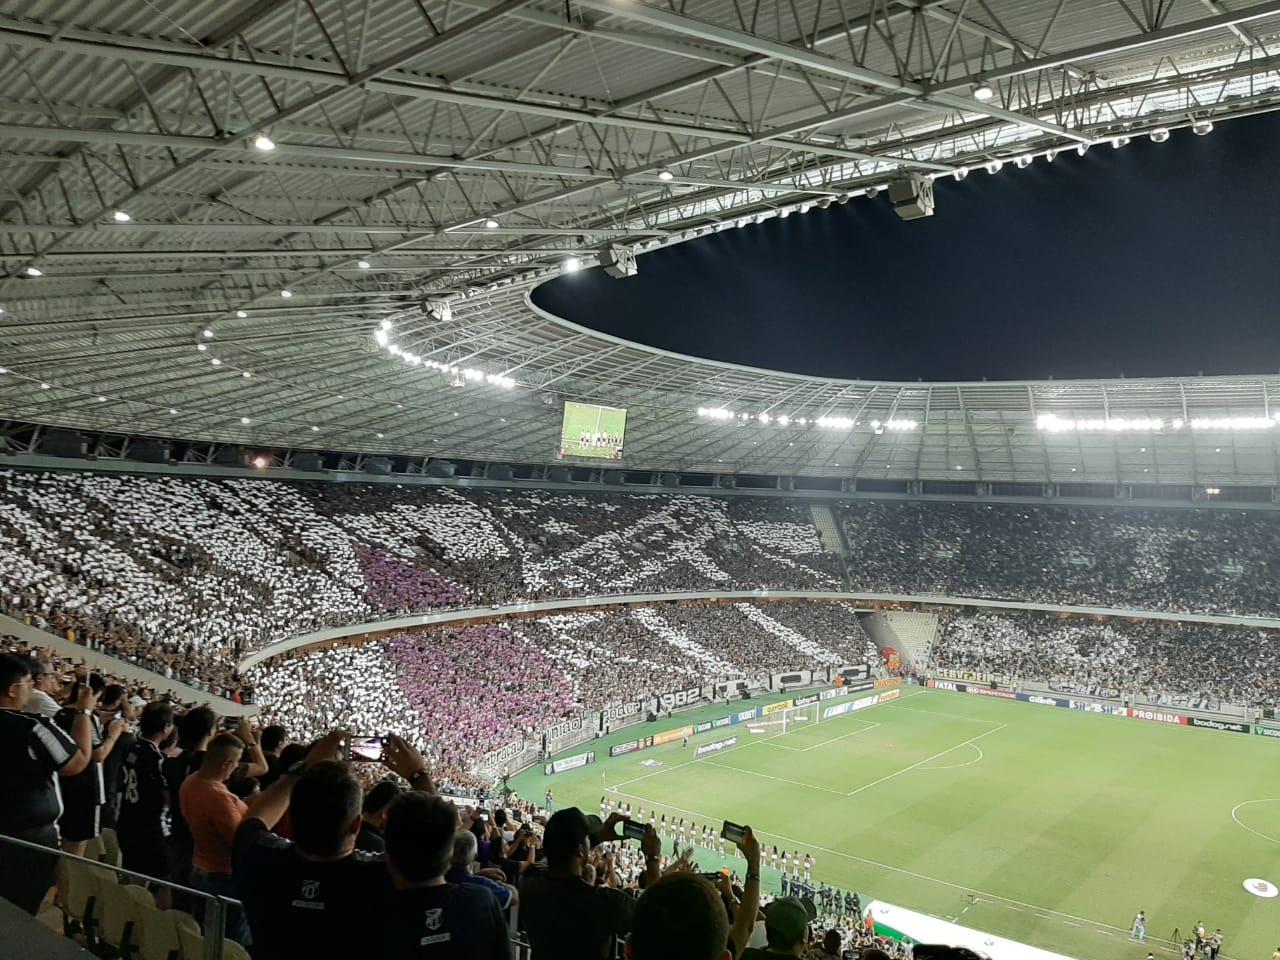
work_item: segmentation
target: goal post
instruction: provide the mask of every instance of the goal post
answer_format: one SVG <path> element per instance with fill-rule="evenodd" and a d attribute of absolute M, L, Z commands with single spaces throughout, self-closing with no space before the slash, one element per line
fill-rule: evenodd
<path fill-rule="evenodd" d="M 821 721 L 821 715 L 818 702 L 802 706 L 788 708 L 781 713 L 781 732 L 785 734 L 804 727 L 815 725 Z"/>

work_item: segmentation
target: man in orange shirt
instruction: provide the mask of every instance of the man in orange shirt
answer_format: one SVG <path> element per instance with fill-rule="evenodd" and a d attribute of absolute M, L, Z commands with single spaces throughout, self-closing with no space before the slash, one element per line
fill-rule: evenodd
<path fill-rule="evenodd" d="M 194 868 L 191 881 L 196 888 L 215 895 L 239 899 L 232 877 L 232 851 L 235 834 L 248 809 L 245 803 L 229 791 L 225 783 L 240 763 L 245 744 L 234 734 L 222 733 L 215 736 L 208 745 L 201 766 L 183 781 L 179 793 L 179 801 L 183 818 L 189 826 L 194 842 Z M 242 910 L 228 907 L 227 936 L 243 944 L 249 944 L 249 931 Z"/>

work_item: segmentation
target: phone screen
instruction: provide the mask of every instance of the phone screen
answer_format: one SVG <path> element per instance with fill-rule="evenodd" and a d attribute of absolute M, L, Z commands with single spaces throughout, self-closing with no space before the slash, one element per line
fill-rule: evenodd
<path fill-rule="evenodd" d="M 353 762 L 381 762 L 383 754 L 384 738 L 376 736 L 362 736 L 360 737 L 352 737 L 349 742 L 349 759 Z"/>
<path fill-rule="evenodd" d="M 627 820 L 622 823 L 624 839 L 640 839 L 644 837 L 648 829 L 646 824 L 639 822 Z"/>
<path fill-rule="evenodd" d="M 725 820 L 722 830 L 721 836 L 725 839 L 736 844 L 742 842 L 745 836 L 745 827 Z"/>

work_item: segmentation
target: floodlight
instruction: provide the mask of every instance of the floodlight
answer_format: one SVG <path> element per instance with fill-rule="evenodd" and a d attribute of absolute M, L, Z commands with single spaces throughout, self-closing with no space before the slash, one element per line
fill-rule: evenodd
<path fill-rule="evenodd" d="M 1202 119 L 1193 123 L 1192 128 L 1193 133 L 1199 136 L 1204 136 L 1213 131 L 1214 125 L 1212 121 L 1207 119 Z"/>
<path fill-rule="evenodd" d="M 259 151 L 268 152 L 273 150 L 277 147 L 274 141 L 264 132 L 260 132 L 255 138 L 253 142 L 254 147 Z"/>
<path fill-rule="evenodd" d="M 112 215 L 114 220 L 119 223 L 125 223 L 131 220 L 130 214 L 121 209 L 114 210 Z"/>
<path fill-rule="evenodd" d="M 977 101 L 986 102 L 991 100 L 996 96 L 996 91 L 993 85 L 985 81 L 976 85 L 973 90 L 973 96 Z"/>
<path fill-rule="evenodd" d="M 576 257 L 571 256 L 565 259 L 561 265 L 563 272 L 569 273 L 578 271 L 581 266 L 581 261 Z"/>
<path fill-rule="evenodd" d="M 671 171 L 664 168 L 658 171 L 657 178 L 665 182 L 668 182 L 674 179 L 674 175 Z"/>
<path fill-rule="evenodd" d="M 1151 141 L 1158 143 L 1162 143 L 1168 140 L 1170 136 L 1170 131 L 1166 128 L 1160 127 L 1152 130 L 1149 134 Z"/>

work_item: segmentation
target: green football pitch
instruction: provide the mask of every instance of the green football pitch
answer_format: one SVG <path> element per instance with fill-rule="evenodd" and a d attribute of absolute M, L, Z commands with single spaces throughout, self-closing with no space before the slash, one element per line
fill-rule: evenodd
<path fill-rule="evenodd" d="M 575 804 L 594 814 L 606 789 L 617 800 L 716 827 L 724 819 L 750 824 L 765 843 L 814 854 L 814 879 L 900 905 L 985 931 L 1081 958 L 1144 958 L 1149 948 L 1160 958 L 1178 955 L 1165 939 L 1177 928 L 1186 936 L 1198 920 L 1225 933 L 1224 957 L 1267 958 L 1280 942 L 1280 899 L 1260 900 L 1241 886 L 1250 877 L 1280 883 L 1280 744 L 1267 738 L 1195 729 L 905 686 L 902 699 L 822 722 L 753 734 L 742 725 L 698 735 L 683 749 L 680 742 L 610 759 L 609 745 L 669 728 L 670 722 L 630 728 L 574 750 L 594 749 L 599 762 L 547 778 L 538 767 L 515 778 L 512 787 L 523 796 L 541 798 L 550 785 L 557 808 Z M 740 745 L 694 761 L 695 745 L 736 734 Z M 1129 923 L 1140 908 L 1147 912 L 1148 944 L 1128 942 Z M 723 705 L 681 715 L 690 724 L 724 714 Z M 704 869 L 719 864 L 712 854 L 697 856 Z M 778 876 L 766 870 L 767 889 Z"/>
<path fill-rule="evenodd" d="M 583 436 L 591 438 L 598 434 L 620 438 L 624 438 L 627 410 L 618 408 L 603 407 L 592 404 L 566 402 L 562 426 L 561 449 L 563 456 L 612 459 L 622 445 L 605 442 L 596 443 L 592 438 L 584 444 L 582 440 Z"/>

